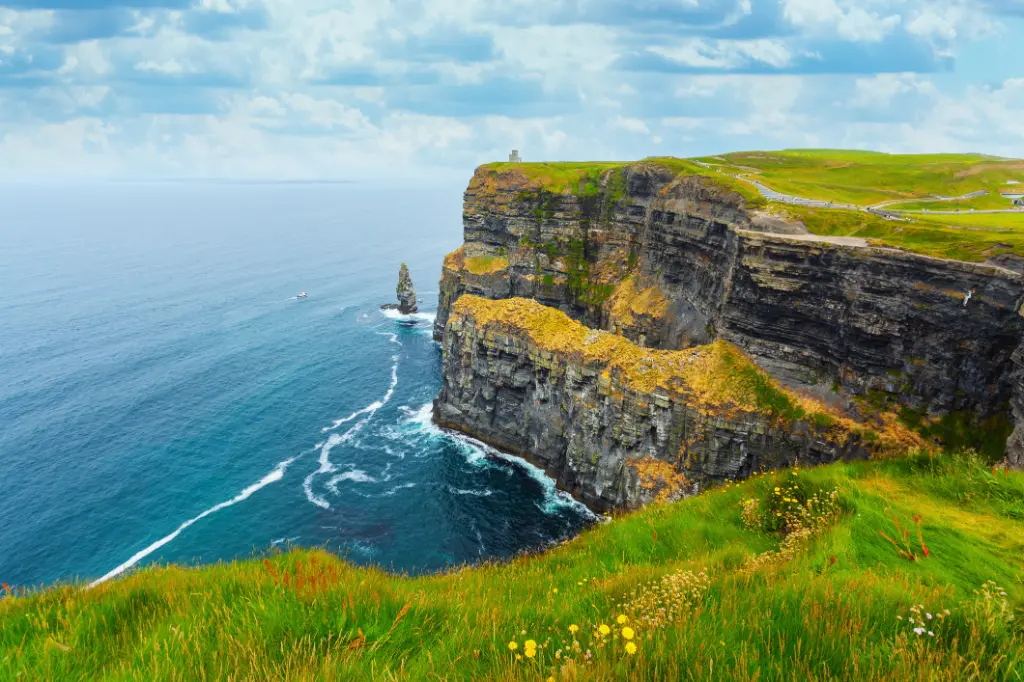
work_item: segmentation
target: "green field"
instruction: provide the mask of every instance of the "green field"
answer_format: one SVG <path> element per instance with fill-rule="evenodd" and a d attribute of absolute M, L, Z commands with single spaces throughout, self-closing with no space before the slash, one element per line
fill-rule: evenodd
<path fill-rule="evenodd" d="M 763 475 L 670 505 L 656 505 L 594 528 L 543 555 L 412 579 L 352 566 L 325 552 L 296 551 L 242 562 L 195 569 L 151 567 L 89 591 L 71 585 L 0 600 L 0 680 L 688 680 L 804 680 L 808 679 L 1021 680 L 1024 666 L 1024 474 L 1002 472 L 971 456 L 915 457 Z"/>
<path fill-rule="evenodd" d="M 993 256 L 1006 253 L 1024 254 L 1024 214 L 967 214 L 943 216 L 912 214 L 913 223 L 892 221 L 861 211 L 831 210 L 772 204 L 772 212 L 801 220 L 811 233 L 829 236 L 848 236 L 865 238 L 880 246 L 889 246 L 927 255 L 973 262 L 982 262 Z"/>
<path fill-rule="evenodd" d="M 701 157 L 700 161 L 717 165 L 728 172 L 747 175 L 776 191 L 801 197 L 865 205 L 900 199 L 927 201 L 936 195 L 955 197 L 982 190 L 995 194 L 1008 188 L 1007 180 L 1024 181 L 1024 161 L 974 154 L 894 155 L 871 152 L 840 150 L 785 150 L 773 152 L 742 152 L 713 157 Z M 987 200 L 1003 203 L 997 206 L 968 204 L 977 208 L 988 207 L 996 208 L 1007 207 L 1009 202 L 996 198 Z"/>

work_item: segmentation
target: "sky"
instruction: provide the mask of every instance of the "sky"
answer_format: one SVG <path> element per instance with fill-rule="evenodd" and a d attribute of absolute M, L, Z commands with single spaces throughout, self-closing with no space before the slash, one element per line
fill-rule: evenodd
<path fill-rule="evenodd" d="M 505 159 L 514 147 L 525 160 L 617 160 L 659 155 L 687 157 L 743 150 L 830 147 L 900 152 L 976 152 L 1024 158 L 1024 0 L 0 0 L 0 179 L 133 178 L 311 179 L 410 178 L 468 174 L 478 164 Z"/>

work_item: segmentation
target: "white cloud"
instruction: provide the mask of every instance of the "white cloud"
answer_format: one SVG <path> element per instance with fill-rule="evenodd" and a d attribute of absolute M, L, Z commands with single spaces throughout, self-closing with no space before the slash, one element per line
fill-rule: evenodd
<path fill-rule="evenodd" d="M 793 58 L 789 48 L 780 40 L 762 39 L 746 41 L 723 40 L 710 42 L 700 39 L 687 39 L 676 45 L 670 46 L 652 46 L 647 50 L 677 63 L 697 68 L 735 69 L 754 61 L 778 68 L 788 66 Z"/>
<path fill-rule="evenodd" d="M 888 14 L 884 16 L 865 9 L 862 5 L 867 3 L 847 0 L 841 5 L 835 0 L 780 0 L 785 18 L 798 28 L 816 32 L 833 32 L 845 40 L 857 42 L 879 42 L 892 32 L 902 21 L 900 14 Z"/>
<path fill-rule="evenodd" d="M 623 130 L 635 133 L 644 134 L 649 134 L 650 132 L 646 124 L 641 119 L 618 116 L 612 121 L 612 125 Z"/>
<path fill-rule="evenodd" d="M 175 59 L 170 59 L 161 62 L 151 61 L 147 61 L 139 62 L 134 65 L 135 70 L 166 74 L 180 74 L 186 72 L 186 67 Z"/>
<path fill-rule="evenodd" d="M 914 93 L 929 95 L 938 94 L 933 82 L 916 74 L 908 73 L 902 74 L 879 74 L 873 77 L 857 78 L 855 82 L 855 90 L 848 103 L 851 106 L 876 110 L 889 107 L 894 98 L 901 94 Z"/>

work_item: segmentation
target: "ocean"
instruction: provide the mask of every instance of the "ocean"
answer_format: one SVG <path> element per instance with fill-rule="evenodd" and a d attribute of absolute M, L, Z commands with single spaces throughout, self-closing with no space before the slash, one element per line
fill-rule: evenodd
<path fill-rule="evenodd" d="M 440 387 L 441 350 L 430 337 L 442 257 L 461 243 L 461 185 L 438 182 L 402 187 L 357 183 L 180 183 L 0 185 L 0 462 L 0 581 L 21 586 L 113 579 L 129 570 L 156 563 L 202 564 L 256 556 L 290 546 L 323 547 L 357 563 L 415 574 L 544 548 L 572 536 L 596 519 L 534 466 L 433 426 L 429 408 Z M 407 262 L 422 302 L 415 316 L 382 313 L 378 305 L 393 301 L 400 263 Z"/>

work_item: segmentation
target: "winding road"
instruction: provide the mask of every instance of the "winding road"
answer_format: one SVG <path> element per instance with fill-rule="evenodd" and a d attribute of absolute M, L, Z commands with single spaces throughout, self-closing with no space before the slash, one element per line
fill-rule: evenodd
<path fill-rule="evenodd" d="M 948 211 L 925 209 L 906 210 L 888 209 L 882 212 L 882 208 L 898 203 L 919 202 L 923 199 L 908 199 L 892 200 L 868 206 L 818 200 L 780 193 L 743 174 L 730 174 L 715 165 L 697 161 L 693 161 L 698 165 L 748 183 L 758 189 L 762 196 L 771 201 L 816 208 L 828 208 L 876 212 L 883 214 L 887 213 L 895 215 L 910 214 L 941 215 L 1019 213 L 1024 212 L 1024 208 Z M 978 191 L 958 197 L 943 197 L 935 198 L 936 203 L 970 199 L 987 194 L 987 191 Z"/>

